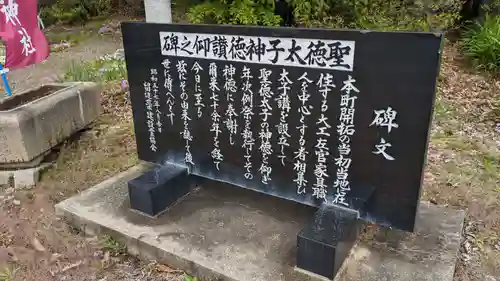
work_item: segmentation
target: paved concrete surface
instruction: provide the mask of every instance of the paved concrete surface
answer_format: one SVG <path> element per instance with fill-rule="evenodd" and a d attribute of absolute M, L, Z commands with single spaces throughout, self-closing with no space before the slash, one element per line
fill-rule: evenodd
<path fill-rule="evenodd" d="M 130 211 L 127 193 L 127 181 L 149 169 L 147 165 L 141 164 L 57 205 L 55 210 L 71 224 L 89 234 L 109 234 L 127 245 L 130 253 L 146 259 L 153 259 L 187 271 L 203 280 L 259 281 L 280 280 L 294 281 L 325 280 L 317 276 L 309 275 L 295 269 L 296 235 L 313 214 L 314 209 L 219 183 L 207 183 L 157 219 L 148 218 Z M 417 221 L 417 234 L 409 234 L 392 230 L 378 230 L 366 233 L 360 243 L 355 247 L 336 280 L 343 281 L 376 280 L 451 281 L 459 246 L 464 213 L 422 203 Z"/>

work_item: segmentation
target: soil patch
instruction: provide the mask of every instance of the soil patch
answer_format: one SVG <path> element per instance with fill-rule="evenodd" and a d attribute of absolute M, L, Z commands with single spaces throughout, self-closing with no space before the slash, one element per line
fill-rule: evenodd
<path fill-rule="evenodd" d="M 31 102 L 36 100 L 54 93 L 60 90 L 65 88 L 65 86 L 45 85 L 31 91 L 26 92 L 23 94 L 18 94 L 11 97 L 0 102 L 0 111 L 4 111 L 13 109 L 20 106 Z"/>
<path fill-rule="evenodd" d="M 500 83 L 498 79 L 485 74 L 471 71 L 464 66 L 464 60 L 456 47 L 447 42 L 443 56 L 433 123 L 424 183 L 423 198 L 437 204 L 467 210 L 467 216 L 459 262 L 455 275 L 455 281 L 479 281 L 500 279 L 500 207 L 500 133 L 495 128 L 494 112 L 500 110 Z"/>

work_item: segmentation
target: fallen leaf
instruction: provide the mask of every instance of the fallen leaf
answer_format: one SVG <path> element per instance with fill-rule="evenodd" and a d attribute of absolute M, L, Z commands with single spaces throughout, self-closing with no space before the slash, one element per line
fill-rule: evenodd
<path fill-rule="evenodd" d="M 40 252 L 44 252 L 46 251 L 45 247 L 41 244 L 37 238 L 36 237 L 32 239 L 32 245 L 35 249 L 36 250 Z"/>
<path fill-rule="evenodd" d="M 57 253 L 53 253 L 55 254 L 52 254 L 50 259 L 50 263 L 53 263 L 59 260 L 62 255 Z"/>
<path fill-rule="evenodd" d="M 156 271 L 166 273 L 181 273 L 184 271 L 180 270 L 174 269 L 166 265 L 162 264 L 155 264 L 155 267 Z"/>

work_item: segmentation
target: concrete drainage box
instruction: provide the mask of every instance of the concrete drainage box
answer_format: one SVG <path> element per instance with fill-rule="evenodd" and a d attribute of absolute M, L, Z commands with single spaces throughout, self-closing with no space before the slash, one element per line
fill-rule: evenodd
<path fill-rule="evenodd" d="M 100 98 L 102 87 L 92 82 L 72 82 L 57 84 L 47 84 L 18 93 L 11 97 L 0 102 L 0 165 L 9 165 L 30 162 L 73 134 L 82 129 L 98 117 L 101 110 Z"/>

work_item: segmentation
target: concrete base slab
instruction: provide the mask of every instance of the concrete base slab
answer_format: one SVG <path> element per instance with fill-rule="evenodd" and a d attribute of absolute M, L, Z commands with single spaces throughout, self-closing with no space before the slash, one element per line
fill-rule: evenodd
<path fill-rule="evenodd" d="M 43 163 L 38 166 L 33 168 L 20 169 L 14 170 L 0 170 L 0 185 L 13 185 L 14 188 L 23 188 L 32 187 L 36 185 L 39 181 L 40 177 L 40 173 L 49 168 L 54 164 L 52 163 Z"/>
<path fill-rule="evenodd" d="M 156 260 L 184 270 L 204 280 L 276 281 L 281 280 L 293 281 L 326 280 L 295 268 L 297 234 L 314 214 L 315 209 L 216 182 L 206 183 L 184 200 L 156 219 L 148 218 L 129 210 L 127 182 L 148 170 L 150 166 L 141 164 L 57 205 L 55 210 L 72 225 L 91 235 L 108 234 L 127 245 L 130 253 L 149 260 Z M 413 234 L 384 229 L 369 230 L 362 241 L 354 248 L 336 279 L 342 281 L 377 280 L 448 281 L 452 280 L 460 242 L 464 213 L 422 203 L 417 221 L 417 233 Z"/>

